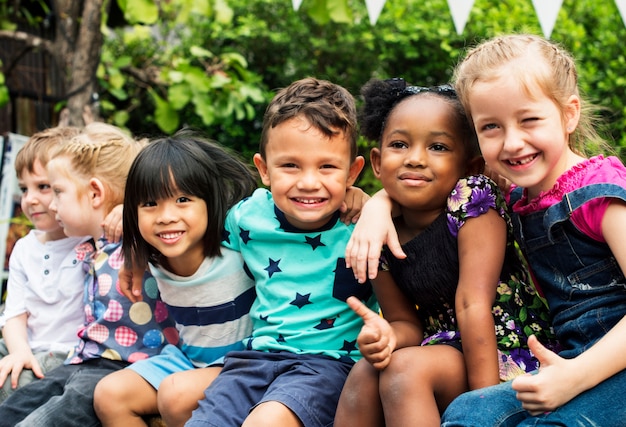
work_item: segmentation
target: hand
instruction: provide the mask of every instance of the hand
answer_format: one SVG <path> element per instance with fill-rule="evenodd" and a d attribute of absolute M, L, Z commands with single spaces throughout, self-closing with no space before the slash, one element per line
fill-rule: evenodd
<path fill-rule="evenodd" d="M 347 267 L 352 269 L 359 283 L 364 283 L 366 278 L 373 279 L 377 277 L 380 255 L 384 243 L 398 259 L 406 258 L 399 242 L 397 233 L 392 218 L 389 198 L 376 195 L 367 202 L 363 207 L 361 216 L 355 227 L 346 248 L 345 254 Z"/>
<path fill-rule="evenodd" d="M 11 385 L 11 389 L 16 389 L 18 384 L 19 377 L 24 368 L 31 369 L 37 378 L 43 378 L 44 376 L 40 365 L 31 351 L 30 354 L 22 354 L 12 353 L 4 357 L 0 361 L 0 387 L 2 387 L 10 373 Z"/>
<path fill-rule="evenodd" d="M 378 314 L 370 309 L 354 296 L 347 298 L 347 303 L 354 312 L 362 318 L 364 324 L 358 336 L 357 340 L 361 354 L 371 363 L 374 368 L 381 370 L 385 368 L 390 362 L 391 355 L 395 349 L 396 343 L 396 337 L 391 325 Z"/>
<path fill-rule="evenodd" d="M 356 223 L 360 216 L 361 211 L 365 203 L 369 198 L 371 197 L 358 187 L 350 186 L 347 191 L 343 202 L 339 210 L 341 214 L 340 217 L 341 221 L 348 225 L 352 223 Z"/>
<path fill-rule="evenodd" d="M 143 276 L 145 271 L 140 268 L 134 266 L 132 270 L 128 270 L 124 265 L 119 269 L 118 276 L 120 290 L 130 301 L 135 302 L 142 301 Z"/>
<path fill-rule="evenodd" d="M 536 375 L 526 374 L 513 379 L 512 387 L 517 393 L 517 399 L 521 401 L 523 407 L 533 416 L 552 411 L 566 403 L 579 394 L 576 385 L 577 381 L 570 366 L 571 360 L 562 358 L 542 345 L 534 335 L 528 338 L 528 346 L 540 362 L 540 369 Z"/>
<path fill-rule="evenodd" d="M 103 229 L 106 239 L 111 242 L 117 242 L 121 239 L 123 231 L 123 205 L 120 204 L 113 208 L 112 210 L 106 217 L 101 225 Z"/>
<path fill-rule="evenodd" d="M 498 186 L 503 194 L 507 194 L 509 193 L 512 182 L 506 178 L 500 175 L 494 171 L 487 165 L 485 165 L 483 174 L 487 176 L 495 182 Z"/>

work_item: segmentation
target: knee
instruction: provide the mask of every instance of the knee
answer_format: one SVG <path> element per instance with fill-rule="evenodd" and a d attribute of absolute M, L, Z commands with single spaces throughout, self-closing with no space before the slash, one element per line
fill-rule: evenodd
<path fill-rule="evenodd" d="M 157 405 L 159 413 L 168 426 L 174 426 L 183 425 L 190 417 L 193 410 L 197 407 L 197 403 L 194 405 L 193 399 L 187 396 L 186 391 L 177 386 L 177 382 L 172 380 L 171 377 L 166 377 L 161 383 L 157 395 Z M 183 399 L 183 396 L 188 398 Z"/>
<path fill-rule="evenodd" d="M 93 403 L 94 409 L 99 418 L 106 418 L 107 415 L 113 413 L 119 409 L 119 404 L 120 400 L 119 391 L 120 390 L 119 383 L 114 380 L 109 376 L 106 376 L 98 382 L 94 390 L 94 398 Z"/>

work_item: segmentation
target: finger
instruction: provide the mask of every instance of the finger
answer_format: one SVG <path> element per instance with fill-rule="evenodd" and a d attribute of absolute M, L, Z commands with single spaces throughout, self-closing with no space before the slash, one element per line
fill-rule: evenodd
<path fill-rule="evenodd" d="M 350 296 L 346 301 L 349 306 L 366 324 L 374 320 L 379 318 L 379 315 L 370 309 L 358 299 L 354 296 Z"/>
<path fill-rule="evenodd" d="M 19 375 L 21 374 L 22 370 L 22 366 L 15 365 L 12 370 L 11 373 L 11 385 L 12 389 L 16 389 L 18 385 Z"/>
<path fill-rule="evenodd" d="M 38 378 L 43 378 L 44 376 L 44 374 L 42 369 L 39 363 L 35 358 L 32 363 L 32 365 L 31 369 L 34 375 Z"/>
<path fill-rule="evenodd" d="M 528 346 L 531 351 L 535 356 L 539 362 L 540 366 L 545 367 L 553 363 L 558 356 L 553 352 L 544 346 L 540 343 L 536 336 L 531 335 L 528 340 Z"/>

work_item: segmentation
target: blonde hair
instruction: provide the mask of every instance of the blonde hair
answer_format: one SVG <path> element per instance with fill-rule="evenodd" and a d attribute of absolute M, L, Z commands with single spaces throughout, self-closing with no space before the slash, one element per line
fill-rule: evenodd
<path fill-rule="evenodd" d="M 529 97 L 536 98 L 537 94 L 533 94 L 531 88 L 537 86 L 541 89 L 542 94 L 551 99 L 560 110 L 563 118 L 567 102 L 570 96 L 575 95 L 581 99 L 581 113 L 578 125 L 569 138 L 569 145 L 572 150 L 582 155 L 586 155 L 588 144 L 595 148 L 606 148 L 607 144 L 598 134 L 594 126 L 596 120 L 591 113 L 594 107 L 583 100 L 580 94 L 575 60 L 569 53 L 557 44 L 539 36 L 527 34 L 515 34 L 494 37 L 479 44 L 470 50 L 454 71 L 453 80 L 458 95 L 471 121 L 472 119 L 471 111 L 469 107 L 469 97 L 474 84 L 479 81 L 483 82 L 493 80 L 502 76 L 504 66 L 517 61 L 519 67 L 506 67 L 506 73 L 511 74 L 518 80 L 522 88 Z"/>
<path fill-rule="evenodd" d="M 148 140 L 136 140 L 121 129 L 104 123 L 95 122 L 86 126 L 80 133 L 58 149 L 54 154 L 53 158 L 64 156 L 70 160 L 70 170 L 63 171 L 67 177 L 81 184 L 92 178 L 96 178 L 100 180 L 107 191 L 105 205 L 107 213 L 117 205 L 123 203 L 125 186 L 128 173 L 132 163 L 139 152 L 146 144 Z"/>
<path fill-rule="evenodd" d="M 17 154 L 14 166 L 18 178 L 21 178 L 23 171 L 33 173 L 35 161 L 39 161 L 44 169 L 45 168 L 52 154 L 60 146 L 79 134 L 81 129 L 77 127 L 65 126 L 63 127 L 57 127 L 49 128 L 33 134 Z"/>

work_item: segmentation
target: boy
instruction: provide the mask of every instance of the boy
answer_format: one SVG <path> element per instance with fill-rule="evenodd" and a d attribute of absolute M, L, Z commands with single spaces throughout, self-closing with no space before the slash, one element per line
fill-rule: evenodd
<path fill-rule="evenodd" d="M 361 357 L 355 345 L 363 321 L 344 303 L 348 296 L 355 295 L 376 311 L 377 305 L 369 283 L 359 285 L 350 270 L 346 269 L 343 254 L 353 227 L 339 221 L 339 210 L 349 186 L 354 183 L 364 165 L 364 158 L 357 155 L 356 110 L 353 97 L 344 88 L 326 81 L 309 78 L 295 82 L 278 93 L 266 110 L 259 152 L 253 158 L 264 184 L 272 190 L 260 189 L 231 209 L 226 220 L 224 245 L 240 252 L 256 283 L 257 297 L 251 309 L 253 335 L 244 341 L 247 350 L 228 354 L 222 371 L 205 393 L 187 426 L 324 426 L 332 424 L 337 403 L 344 381 L 354 362 Z"/>
<path fill-rule="evenodd" d="M 81 264 L 81 251 L 74 248 L 89 239 L 80 237 L 67 237 L 51 212 L 48 208 L 53 196 L 45 168 L 52 151 L 81 131 L 76 127 L 55 127 L 34 134 L 17 154 L 15 167 L 21 193 L 21 209 L 35 227 L 27 235 L 17 241 L 10 257 L 6 307 L 3 317 L 3 338 L 0 342 L 0 402 L 4 401 L 15 389 L 43 376 L 48 371 L 62 364 L 75 342 L 77 329 L 82 323 L 82 300 L 84 273 Z"/>

